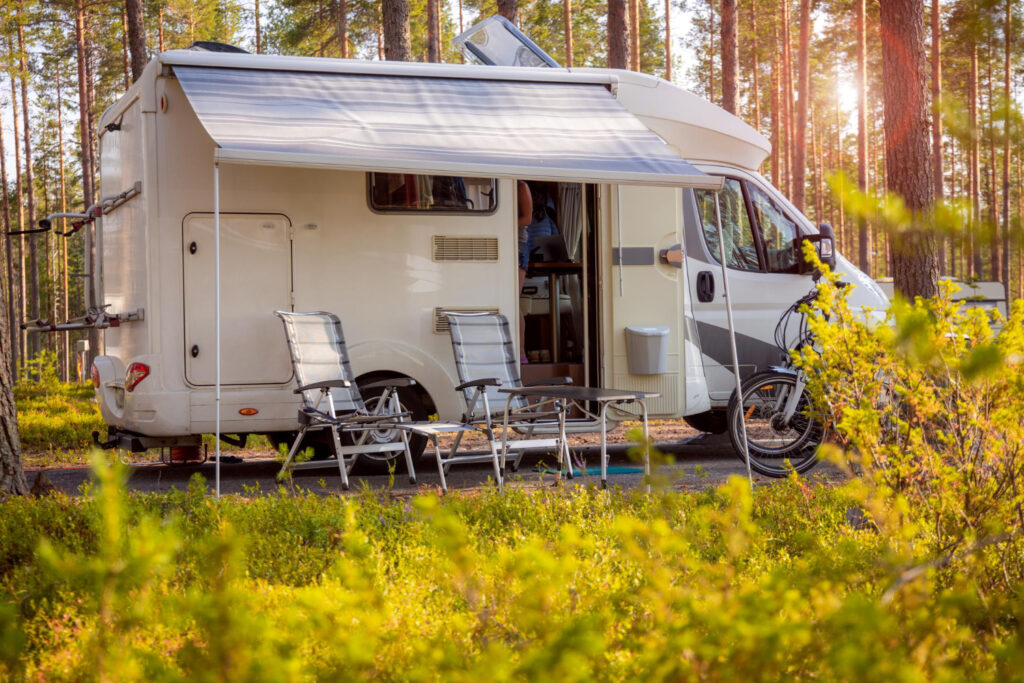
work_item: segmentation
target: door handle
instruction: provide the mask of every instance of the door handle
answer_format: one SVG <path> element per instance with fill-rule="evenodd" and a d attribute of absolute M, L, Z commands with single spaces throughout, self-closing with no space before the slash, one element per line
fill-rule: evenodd
<path fill-rule="evenodd" d="M 664 264 L 670 265 L 681 269 L 683 261 L 683 252 L 681 244 L 676 244 L 669 248 L 660 250 L 659 254 L 660 262 Z"/>
<path fill-rule="evenodd" d="M 700 271 L 697 275 L 697 297 L 700 302 L 710 302 L 714 300 L 715 290 L 714 277 L 712 271 Z"/>

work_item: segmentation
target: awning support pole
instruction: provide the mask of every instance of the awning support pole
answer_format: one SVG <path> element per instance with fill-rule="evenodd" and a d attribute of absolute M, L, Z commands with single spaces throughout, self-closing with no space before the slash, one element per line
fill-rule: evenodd
<path fill-rule="evenodd" d="M 219 190 L 219 165 L 215 160 L 214 169 L 214 180 L 215 260 L 215 482 L 216 498 L 220 500 L 221 486 L 220 476 L 221 456 L 221 313 L 220 252 L 220 213 Z"/>
<path fill-rule="evenodd" d="M 742 403 L 742 388 L 736 341 L 733 313 L 729 288 L 728 271 L 726 263 L 724 237 L 720 207 L 720 192 L 716 191 L 714 195 L 715 199 L 715 211 L 719 243 L 719 257 L 722 270 L 723 286 L 723 293 L 725 300 L 734 375 L 736 387 L 736 395 L 740 405 L 739 413 L 742 431 L 741 437 L 742 451 L 747 469 L 748 479 L 752 492 L 753 487 L 744 411 Z"/>

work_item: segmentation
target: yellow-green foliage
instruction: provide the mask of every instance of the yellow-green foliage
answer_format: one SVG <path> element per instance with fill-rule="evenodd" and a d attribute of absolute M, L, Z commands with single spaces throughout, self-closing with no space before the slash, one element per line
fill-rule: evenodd
<path fill-rule="evenodd" d="M 44 354 L 33 362 L 29 373 L 34 379 L 21 381 L 14 387 L 19 431 L 22 447 L 28 451 L 45 451 L 57 449 L 84 450 L 92 443 L 91 434 L 95 429 L 105 434 L 105 427 L 95 400 L 92 386 L 61 382 L 55 372 L 56 360 L 53 354 Z"/>
<path fill-rule="evenodd" d="M 805 349 L 796 361 L 810 373 L 810 388 L 816 412 L 833 426 L 837 446 L 832 457 L 856 476 L 852 490 L 887 539 L 895 556 L 907 560 L 925 553 L 931 560 L 920 572 L 934 573 L 938 587 L 960 588 L 968 576 L 981 608 L 1009 599 L 1020 603 L 1020 582 L 1024 572 L 1024 324 L 1024 301 L 1016 300 L 1007 321 L 996 311 L 961 308 L 951 300 L 952 285 L 943 282 L 936 300 L 896 301 L 882 324 L 870 324 L 867 317 L 851 309 L 829 273 L 809 323 L 818 340 L 818 349 Z M 918 590 L 891 593 L 889 597 L 919 600 Z M 993 628 L 986 616 L 977 628 Z"/>
<path fill-rule="evenodd" d="M 275 495 L 254 499 L 211 500 L 200 480 L 183 493 L 127 496 L 120 485 L 122 474 L 99 465 L 99 486 L 79 501 L 62 496 L 0 503 L 0 675 L 47 680 L 553 680 L 753 680 L 812 677 L 828 680 L 879 680 L 947 678 L 1005 679 L 1020 668 L 1020 602 L 980 593 L 970 567 L 955 585 L 945 585 L 927 572 L 915 582 L 909 599 L 886 601 L 885 594 L 903 572 L 886 534 L 845 522 L 851 501 L 847 491 L 788 480 L 752 493 L 742 479 L 700 494 L 663 493 L 647 496 L 585 489 L 509 490 L 396 500 L 368 493 L 356 498 Z"/>

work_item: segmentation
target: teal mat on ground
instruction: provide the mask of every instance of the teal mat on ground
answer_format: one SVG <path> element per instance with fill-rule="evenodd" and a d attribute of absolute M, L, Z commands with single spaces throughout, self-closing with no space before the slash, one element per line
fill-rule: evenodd
<path fill-rule="evenodd" d="M 622 466 L 608 466 L 606 471 L 608 475 L 617 474 L 635 474 L 644 472 L 643 468 Z M 601 470 L 599 466 L 592 466 L 585 468 L 574 467 L 574 473 L 578 475 L 582 473 L 600 476 Z M 558 468 L 545 468 L 535 467 L 532 471 L 550 474 L 557 474 L 560 472 Z"/>

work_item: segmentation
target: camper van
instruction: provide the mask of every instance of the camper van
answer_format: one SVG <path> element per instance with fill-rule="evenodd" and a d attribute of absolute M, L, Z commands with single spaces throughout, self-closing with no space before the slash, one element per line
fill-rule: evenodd
<path fill-rule="evenodd" d="M 162 52 L 99 122 L 101 190 L 109 200 L 95 222 L 96 260 L 89 272 L 103 343 L 91 374 L 109 433 L 103 444 L 136 450 L 196 446 L 203 434 L 267 434 L 280 442 L 296 431 L 298 404 L 285 336 L 274 310 L 335 312 L 343 322 L 352 366 L 361 383 L 404 376 L 416 382 L 403 390 L 403 404 L 418 418 L 458 419 L 462 412 L 445 311 L 499 311 L 521 330 L 524 381 L 566 375 L 577 383 L 656 392 L 648 407 L 653 417 L 687 419 L 704 430 L 724 429 L 723 413 L 734 385 L 719 253 L 726 259 L 741 369 L 745 376 L 779 361 L 772 333 L 780 313 L 813 285 L 794 243 L 819 231 L 756 171 L 771 149 L 766 139 L 736 117 L 662 79 L 629 71 L 382 62 L 187 50 Z M 872 280 L 840 256 L 837 266 L 856 287 L 853 303 L 884 308 L 888 301 Z M 532 232 L 523 255 L 518 228 L 518 182 L 526 182 L 533 199 Z M 526 283 L 519 289 L 519 264 L 526 264 Z M 726 243 L 719 246 L 718 214 Z"/>

